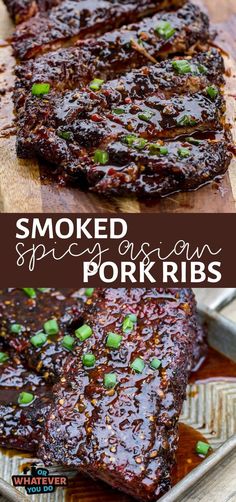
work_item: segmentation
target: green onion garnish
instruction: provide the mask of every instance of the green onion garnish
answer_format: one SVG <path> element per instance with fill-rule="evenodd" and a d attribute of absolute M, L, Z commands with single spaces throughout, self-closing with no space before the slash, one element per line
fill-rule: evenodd
<path fill-rule="evenodd" d="M 154 114 L 154 112 L 151 112 L 147 111 L 145 112 L 139 113 L 138 115 L 139 119 L 145 121 L 145 122 L 149 122 L 152 117 Z"/>
<path fill-rule="evenodd" d="M 217 96 L 219 92 L 216 86 L 210 86 L 206 88 L 206 91 L 209 96 L 211 99 L 215 99 Z"/>
<path fill-rule="evenodd" d="M 117 383 L 117 378 L 115 374 L 113 373 L 107 373 L 109 374 L 105 374 L 104 379 L 104 386 L 109 389 L 115 387 Z"/>
<path fill-rule="evenodd" d="M 192 137 L 188 137 L 187 139 L 186 137 L 186 141 L 191 144 L 198 146 L 200 144 L 200 140 L 196 139 Z"/>
<path fill-rule="evenodd" d="M 0 363 L 3 363 L 9 359 L 9 357 L 7 353 L 1 352 L 0 353 Z"/>
<path fill-rule="evenodd" d="M 158 145 L 159 144 L 150 144 L 149 147 L 150 153 L 155 155 L 167 155 L 168 153 L 169 152 L 167 147 Z"/>
<path fill-rule="evenodd" d="M 108 333 L 107 341 L 106 342 L 106 346 L 113 349 L 118 349 L 120 346 L 122 340 L 122 336 L 115 333 L 109 332 L 111 333 Z"/>
<path fill-rule="evenodd" d="M 124 142 L 128 144 L 128 146 L 133 146 L 134 142 L 138 139 L 140 139 L 135 135 L 126 135 L 123 139 Z"/>
<path fill-rule="evenodd" d="M 63 337 L 62 342 L 63 347 L 64 347 L 69 350 L 72 350 L 75 342 L 75 340 L 72 336 L 68 335 L 67 335 Z"/>
<path fill-rule="evenodd" d="M 13 333 L 19 334 L 24 328 L 21 324 L 12 324 L 10 327 L 10 332 Z"/>
<path fill-rule="evenodd" d="M 90 82 L 89 86 L 91 90 L 97 91 L 100 90 L 101 87 L 104 82 L 104 80 L 97 78 L 94 79 L 94 80 Z"/>
<path fill-rule="evenodd" d="M 200 441 L 198 441 L 196 445 L 196 453 L 206 456 L 208 453 L 209 449 L 211 449 L 211 446 L 208 444 L 204 442 Z"/>
<path fill-rule="evenodd" d="M 30 338 L 30 342 L 37 348 L 41 347 L 45 344 L 47 340 L 47 336 L 43 333 L 37 333 L 37 334 Z"/>
<path fill-rule="evenodd" d="M 104 165 L 108 162 L 109 158 L 109 156 L 107 152 L 99 149 L 94 152 L 94 162 L 99 164 Z"/>
<path fill-rule="evenodd" d="M 125 109 L 121 108 L 116 108 L 112 110 L 112 114 L 113 113 L 117 115 L 121 115 L 125 113 Z"/>
<path fill-rule="evenodd" d="M 89 288 L 85 289 L 85 293 L 84 291 L 85 296 L 90 297 L 91 297 L 94 291 L 94 288 Z"/>
<path fill-rule="evenodd" d="M 185 158 L 189 157 L 191 153 L 189 149 L 185 148 L 179 148 L 178 151 L 178 155 L 183 158 Z"/>
<path fill-rule="evenodd" d="M 18 399 L 18 403 L 21 405 L 26 405 L 31 403 L 34 399 L 34 395 L 32 393 L 26 392 L 21 392 L 19 395 Z"/>
<path fill-rule="evenodd" d="M 149 142 L 145 139 L 143 138 L 139 138 L 136 140 L 135 141 L 133 146 L 138 149 L 143 149 L 146 145 Z"/>
<path fill-rule="evenodd" d="M 91 336 L 93 332 L 90 326 L 89 326 L 85 324 L 83 325 L 75 331 L 75 336 L 82 342 L 91 337 Z"/>
<path fill-rule="evenodd" d="M 46 292 L 50 291 L 50 288 L 38 288 L 37 287 L 38 291 L 42 292 Z"/>
<path fill-rule="evenodd" d="M 56 319 L 51 319 L 53 320 L 48 320 L 48 321 L 44 323 L 44 329 L 48 336 L 59 334 L 58 333 L 59 331 L 59 327 Z"/>
<path fill-rule="evenodd" d="M 192 71 L 192 68 L 188 60 L 174 60 L 176 61 L 172 61 L 172 65 L 175 70 L 180 74 L 184 74 L 189 73 Z"/>
<path fill-rule="evenodd" d="M 142 373 L 145 366 L 145 364 L 142 358 L 137 358 L 131 363 L 131 367 L 135 372 L 139 373 Z"/>
<path fill-rule="evenodd" d="M 172 36 L 175 34 L 176 30 L 168 21 L 160 21 L 159 25 L 153 30 L 158 33 L 160 36 L 166 40 L 167 40 Z"/>
<path fill-rule="evenodd" d="M 34 83 L 31 89 L 32 95 L 37 96 L 41 96 L 49 93 L 51 87 L 49 83 Z"/>
<path fill-rule="evenodd" d="M 201 64 L 199 64 L 198 67 L 198 71 L 202 74 L 207 74 L 208 70 L 207 67 Z"/>
<path fill-rule="evenodd" d="M 71 132 L 69 131 L 64 131 L 58 130 L 57 133 L 58 136 L 63 139 L 68 140 L 72 139 L 72 135 L 73 136 Z"/>
<path fill-rule="evenodd" d="M 157 358 L 156 357 L 152 359 L 150 363 L 150 366 L 151 368 L 156 370 L 157 369 L 161 366 L 161 361 Z"/>
<path fill-rule="evenodd" d="M 185 115 L 178 120 L 177 121 L 178 124 L 182 126 L 193 126 L 197 124 L 196 120 L 192 118 L 193 117 L 189 115 Z"/>
<path fill-rule="evenodd" d="M 123 331 L 124 333 L 128 333 L 133 330 L 134 326 L 134 324 L 132 320 L 131 321 L 130 316 L 127 316 L 124 320 L 122 326 Z"/>
<path fill-rule="evenodd" d="M 87 367 L 91 367 L 94 366 L 96 360 L 95 356 L 91 353 L 87 353 L 83 355 L 82 360 L 83 365 Z"/>
<path fill-rule="evenodd" d="M 22 288 L 23 291 L 31 298 L 36 298 L 36 293 L 35 289 L 31 288 Z"/>

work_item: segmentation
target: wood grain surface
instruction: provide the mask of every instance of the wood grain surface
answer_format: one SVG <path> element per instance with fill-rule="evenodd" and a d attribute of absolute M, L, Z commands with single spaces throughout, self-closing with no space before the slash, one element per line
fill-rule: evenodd
<path fill-rule="evenodd" d="M 0 89 L 7 89 L 5 95 L 1 96 L 0 107 L 0 212 L 48 212 L 52 213 L 63 212 L 87 212 L 110 213 L 119 212 L 136 213 L 141 212 L 148 213 L 153 212 L 160 213 L 167 212 L 180 213 L 184 212 L 193 213 L 202 212 L 207 213 L 211 212 L 218 213 L 236 212 L 236 166 L 234 159 L 229 170 L 220 184 L 212 183 L 194 192 L 181 193 L 158 200 L 138 200 L 132 197 L 122 198 L 117 197 L 107 198 L 83 192 L 77 188 L 66 187 L 66 188 L 59 187 L 55 180 L 46 183 L 42 181 L 42 170 L 37 161 L 17 159 L 15 151 L 14 119 L 12 106 L 11 91 L 14 81 L 14 60 L 11 54 L 11 47 L 0 47 L 0 68 L 5 70 L 0 72 Z M 217 42 L 230 56 L 226 58 L 226 65 L 232 69 L 231 77 L 227 79 L 227 96 L 228 114 L 234 126 L 233 133 L 236 140 L 236 128 L 235 124 L 236 108 L 236 0 L 196 0 L 209 12 L 212 23 L 217 25 L 218 34 Z M 0 0 L 0 39 L 4 39 L 11 34 L 13 27 L 2 1 Z M 10 136 L 5 137 L 8 131 Z"/>

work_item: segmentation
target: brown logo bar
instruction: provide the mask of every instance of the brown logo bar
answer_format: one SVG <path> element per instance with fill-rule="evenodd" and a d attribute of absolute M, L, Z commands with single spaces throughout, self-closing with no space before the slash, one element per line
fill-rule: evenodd
<path fill-rule="evenodd" d="M 90 214 L 84 215 L 42 214 L 21 215 L 9 214 L 1 216 L 0 220 L 2 240 L 1 239 L 2 287 L 21 286 L 27 284 L 32 286 L 41 284 L 47 287 L 58 287 L 62 284 L 66 287 L 89 285 L 97 287 L 109 285 L 113 287 L 149 286 L 168 287 L 176 286 L 233 287 L 236 282 L 236 270 L 234 266 L 235 250 L 232 243 L 233 215 L 227 215 L 227 223 L 224 215 L 201 214 L 189 215 L 182 214 L 114 215 L 105 214 L 99 215 Z"/>

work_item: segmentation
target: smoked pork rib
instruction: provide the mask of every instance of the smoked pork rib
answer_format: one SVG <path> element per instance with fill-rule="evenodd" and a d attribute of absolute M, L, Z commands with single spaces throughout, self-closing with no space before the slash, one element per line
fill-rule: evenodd
<path fill-rule="evenodd" d="M 79 345 L 65 363 L 61 380 L 53 389 L 55 402 L 45 422 L 45 433 L 38 453 L 47 466 L 54 463 L 75 468 L 80 471 L 105 481 L 113 486 L 126 492 L 140 500 L 153 501 L 170 488 L 170 477 L 177 445 L 178 433 L 177 423 L 185 396 L 188 376 L 196 361 L 195 354 L 196 341 L 201 338 L 200 346 L 203 348 L 202 334 L 197 329 L 194 299 L 190 290 L 164 289 L 129 289 L 120 288 L 98 290 L 94 295 L 91 303 L 85 307 L 83 322 L 92 329 L 92 335 Z M 109 333 L 121 336 L 118 346 L 114 349 L 108 347 Z M 82 357 L 87 354 L 93 354 L 96 358 L 93 367 L 86 367 L 82 361 Z M 116 381 L 114 387 L 106 386 L 104 378 L 108 374 L 115 375 Z M 124 323 L 129 314 L 133 314 L 131 325 L 127 328 Z M 154 360 L 158 364 L 157 358 L 160 362 L 159 369 L 153 369 Z"/>
<path fill-rule="evenodd" d="M 23 103 L 25 95 L 30 91 L 34 83 L 46 82 L 59 91 L 82 87 L 92 81 L 94 77 L 107 80 L 116 78 L 120 74 L 134 68 L 138 68 L 152 62 L 149 58 L 157 59 L 172 54 L 187 52 L 197 42 L 205 43 L 209 37 L 209 21 L 206 15 L 202 13 L 196 5 L 189 3 L 176 11 L 167 13 L 162 12 L 139 22 L 106 34 L 96 39 L 91 39 L 79 42 L 77 46 L 59 50 L 24 62 L 16 68 L 15 101 L 17 112 Z M 169 22 L 175 31 L 168 40 L 160 36 L 156 30 L 161 22 Z M 216 68 L 218 73 L 223 64 L 223 59 L 216 52 L 212 62 L 212 72 Z M 210 62 L 208 61 L 208 75 Z"/>
<path fill-rule="evenodd" d="M 57 5 L 61 0 L 3 0 L 11 16 L 16 24 L 23 22 L 35 15 L 38 12 L 47 10 L 53 6 Z"/>
<path fill-rule="evenodd" d="M 27 297 L 24 291 L 16 288 L 10 288 L 0 291 L 0 338 L 6 350 L 10 353 L 11 357 L 15 357 L 23 363 L 28 369 L 33 370 L 41 374 L 46 381 L 54 381 L 59 373 L 64 360 L 68 352 L 62 343 L 63 337 L 75 329 L 79 320 L 80 314 L 85 298 L 80 290 L 65 288 L 59 291 L 52 288 L 48 291 L 42 292 L 37 290 L 35 299 Z M 31 342 L 31 338 L 40 332 L 44 332 L 44 323 L 51 319 L 57 319 L 59 330 L 57 334 L 48 337 L 43 346 L 37 347 Z M 11 327 L 16 324 L 22 326 L 22 330 L 16 334 Z"/>
<path fill-rule="evenodd" d="M 7 448 L 14 448 L 25 451 L 31 451 L 35 452 L 41 437 L 44 419 L 49 410 L 49 407 L 52 401 L 51 391 L 40 376 L 32 372 L 28 372 L 21 364 L 19 360 L 10 360 L 10 359 L 0 365 L 0 445 Z M 33 402 L 26 406 L 17 403 L 21 392 L 25 392 L 33 394 L 34 398 Z"/>
<path fill-rule="evenodd" d="M 184 0 L 120 0 L 122 1 L 114 0 L 65 0 L 47 12 L 37 14 L 32 18 L 18 25 L 12 39 L 16 56 L 20 59 L 27 59 L 45 51 L 56 48 L 69 40 L 74 41 L 89 35 L 102 33 L 131 22 L 160 10 L 183 5 Z"/>
<path fill-rule="evenodd" d="M 19 156 L 28 157 L 36 154 L 60 168 L 62 179 L 85 183 L 99 193 L 119 192 L 132 192 L 165 195 L 180 189 L 188 189 L 195 188 L 216 176 L 225 172 L 231 159 L 225 134 L 213 135 L 208 131 L 220 131 L 224 126 L 225 103 L 220 88 L 223 81 L 223 61 L 218 51 L 214 50 L 183 61 L 188 64 L 188 71 L 182 75 L 175 67 L 184 60 L 169 60 L 131 72 L 115 80 L 104 83 L 99 91 L 95 92 L 88 86 L 82 90 L 76 89 L 61 93 L 55 89 L 41 99 L 32 95 L 26 99 L 24 113 L 20 114 L 17 150 Z M 177 137 L 206 131 L 205 139 L 188 141 L 186 137 L 173 141 Z M 100 165 L 96 160 L 97 151 L 106 155 L 105 160 Z M 153 175 L 153 187 L 149 186 Z M 142 182 L 148 180 L 147 186 Z M 213 88 L 214 96 L 210 95 Z"/>

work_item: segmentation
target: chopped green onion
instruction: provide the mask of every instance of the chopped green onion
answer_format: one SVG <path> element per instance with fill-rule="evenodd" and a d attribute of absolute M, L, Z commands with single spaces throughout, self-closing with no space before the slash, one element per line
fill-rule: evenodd
<path fill-rule="evenodd" d="M 198 67 L 198 71 L 202 74 L 207 74 L 208 72 L 208 71 L 207 67 L 201 64 L 199 64 Z"/>
<path fill-rule="evenodd" d="M 128 146 L 133 146 L 134 142 L 138 139 L 140 139 L 135 135 L 126 135 L 123 139 L 124 142 L 128 144 Z"/>
<path fill-rule="evenodd" d="M 47 341 L 47 337 L 43 332 L 39 333 L 30 338 L 30 342 L 36 347 L 38 348 L 43 346 L 46 342 Z"/>
<path fill-rule="evenodd" d="M 93 367 L 95 363 L 96 359 L 94 355 L 91 353 L 87 353 L 83 355 L 82 360 L 83 365 L 87 367 Z"/>
<path fill-rule="evenodd" d="M 206 88 L 206 91 L 209 96 L 211 99 L 215 99 L 217 96 L 219 92 L 216 86 L 210 86 Z"/>
<path fill-rule="evenodd" d="M 31 89 L 32 95 L 37 96 L 41 96 L 49 93 L 51 87 L 49 83 L 34 83 Z"/>
<path fill-rule="evenodd" d="M 109 158 L 109 156 L 107 152 L 102 150 L 99 150 L 99 149 L 94 152 L 94 162 L 95 162 L 99 164 L 104 165 L 108 162 Z"/>
<path fill-rule="evenodd" d="M 131 363 L 131 367 L 135 372 L 139 373 L 142 373 L 145 366 L 145 364 L 142 358 L 137 358 Z"/>
<path fill-rule="evenodd" d="M 192 116 L 188 115 L 184 115 L 182 118 L 177 121 L 178 124 L 182 126 L 192 126 L 196 125 L 197 122 L 196 121 Z"/>
<path fill-rule="evenodd" d="M 106 346 L 113 349 L 118 349 L 120 346 L 122 340 L 122 336 L 115 333 L 109 332 L 111 333 L 108 333 L 107 341 L 106 342 Z"/>
<path fill-rule="evenodd" d="M 94 80 L 90 82 L 89 86 L 91 90 L 97 91 L 100 90 L 101 87 L 104 82 L 104 80 L 97 78 L 94 79 Z"/>
<path fill-rule="evenodd" d="M 138 149 L 143 149 L 146 145 L 149 142 L 146 139 L 142 138 L 138 138 L 134 143 L 134 145 L 133 146 Z"/>
<path fill-rule="evenodd" d="M 160 21 L 159 25 L 153 30 L 156 32 L 162 37 L 166 40 L 167 40 L 172 36 L 175 34 L 176 30 L 168 21 Z"/>
<path fill-rule="evenodd" d="M 104 379 L 104 386 L 109 389 L 115 387 L 117 383 L 117 379 L 115 374 L 113 373 L 107 373 L 109 374 L 105 374 Z"/>
<path fill-rule="evenodd" d="M 208 453 L 209 449 L 211 449 L 211 446 L 208 444 L 204 442 L 200 441 L 198 441 L 196 445 L 196 453 L 206 456 Z"/>
<path fill-rule="evenodd" d="M 180 74 L 184 74 L 189 73 L 192 71 L 192 68 L 188 60 L 174 60 L 176 61 L 172 61 L 172 65 L 175 70 Z"/>
<path fill-rule="evenodd" d="M 19 334 L 24 328 L 21 324 L 12 324 L 10 327 L 10 332 L 13 333 Z"/>
<path fill-rule="evenodd" d="M 58 136 L 63 139 L 67 140 L 71 140 L 73 135 L 72 134 L 70 131 L 64 131 L 58 130 L 57 133 Z"/>
<path fill-rule="evenodd" d="M 91 297 L 94 291 L 94 288 L 89 288 L 85 289 L 85 293 L 84 291 L 85 296 L 90 297 Z"/>
<path fill-rule="evenodd" d="M 187 139 L 186 137 L 186 141 L 191 144 L 198 146 L 200 144 L 200 140 L 196 139 L 192 137 L 188 137 Z"/>
<path fill-rule="evenodd" d="M 0 353 L 0 363 L 3 363 L 9 359 L 9 357 L 7 353 L 1 352 Z"/>
<path fill-rule="evenodd" d="M 131 313 L 126 317 L 129 317 L 132 322 L 135 323 L 137 322 L 137 316 L 135 314 Z"/>
<path fill-rule="evenodd" d="M 141 46 L 143 46 L 143 40 L 140 38 L 139 37 L 137 43 Z"/>
<path fill-rule="evenodd" d="M 156 370 L 157 369 L 161 366 L 162 362 L 161 364 L 161 361 L 157 358 L 156 357 L 152 359 L 150 363 L 150 366 L 151 368 Z"/>
<path fill-rule="evenodd" d="M 93 332 L 90 326 L 89 326 L 85 324 L 83 325 L 75 331 L 75 334 L 78 339 L 82 342 L 91 337 L 91 336 Z"/>
<path fill-rule="evenodd" d="M 35 289 L 31 288 L 22 288 L 23 291 L 31 298 L 36 298 L 36 293 Z"/>
<path fill-rule="evenodd" d="M 72 350 L 75 342 L 75 340 L 72 336 L 68 335 L 67 335 L 63 337 L 62 342 L 63 347 L 64 347 L 69 350 Z"/>
<path fill-rule="evenodd" d="M 150 144 L 149 147 L 150 153 L 153 154 L 167 155 L 169 152 L 167 147 L 158 145 L 159 144 Z"/>
<path fill-rule="evenodd" d="M 34 395 L 32 393 L 26 392 L 21 392 L 19 395 L 18 399 L 18 403 L 21 405 L 26 405 L 32 403 L 32 402 L 34 399 Z"/>
<path fill-rule="evenodd" d="M 189 149 L 185 148 L 179 148 L 178 151 L 178 155 L 183 158 L 185 158 L 189 157 L 191 153 Z"/>
<path fill-rule="evenodd" d="M 145 122 L 149 122 L 152 117 L 154 114 L 154 112 L 151 112 L 147 111 L 145 112 L 139 113 L 138 115 L 139 119 L 145 121 Z"/>
<path fill-rule="evenodd" d="M 127 316 L 123 322 L 122 327 L 124 333 L 128 333 L 133 330 L 134 326 L 134 324 L 132 320 L 131 321 L 130 316 Z"/>
<path fill-rule="evenodd" d="M 112 114 L 113 113 L 117 115 L 121 115 L 125 113 L 125 109 L 121 108 L 116 108 L 112 110 Z"/>
<path fill-rule="evenodd" d="M 38 291 L 42 292 L 46 292 L 50 291 L 50 288 L 38 288 L 37 287 Z"/>
<path fill-rule="evenodd" d="M 44 329 L 48 336 L 59 334 L 58 333 L 59 331 L 59 327 L 56 319 L 51 319 L 53 320 L 48 320 L 48 321 L 44 323 Z"/>

